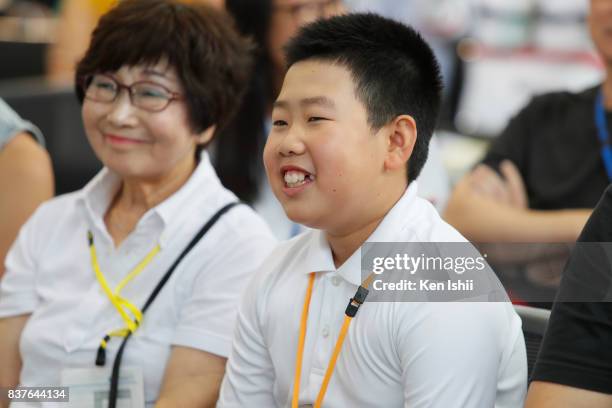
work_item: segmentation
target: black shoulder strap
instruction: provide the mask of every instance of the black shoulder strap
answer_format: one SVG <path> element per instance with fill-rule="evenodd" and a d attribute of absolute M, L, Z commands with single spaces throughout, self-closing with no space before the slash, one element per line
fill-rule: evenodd
<path fill-rule="evenodd" d="M 178 265 L 182 260 L 200 240 L 217 221 L 220 217 L 233 207 L 239 204 L 239 202 L 234 202 L 226 205 L 217 211 L 200 230 L 192 239 L 168 270 L 164 276 L 159 282 L 145 303 L 142 309 L 143 314 L 154 300 L 163 287 L 169 279 Z"/>
<path fill-rule="evenodd" d="M 143 314 L 153 302 L 167 282 L 176 268 L 183 259 L 217 221 L 219 218 L 233 207 L 241 203 L 239 202 L 232 202 L 219 209 L 198 232 L 184 249 L 167 271 L 163 277 L 159 282 L 145 303 L 142 309 Z M 109 408 L 116 408 L 119 377 L 119 373 L 123 352 L 127 342 L 131 336 L 131 331 L 124 339 L 118 351 L 113 364 L 109 396 Z"/>

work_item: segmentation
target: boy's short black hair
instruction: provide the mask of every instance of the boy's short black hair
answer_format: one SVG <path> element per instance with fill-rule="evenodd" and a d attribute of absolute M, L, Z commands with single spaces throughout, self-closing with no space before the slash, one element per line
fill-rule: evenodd
<path fill-rule="evenodd" d="M 370 13 L 366 14 L 349 14 L 318 21 L 304 27 L 285 47 L 288 67 L 298 62 L 310 59 L 329 61 L 345 66 L 351 73 L 355 83 L 356 95 L 365 106 L 368 113 L 368 121 L 372 128 L 378 130 L 400 114 L 408 114 L 414 118 L 417 126 L 417 139 L 408 166 L 408 182 L 417 178 L 427 158 L 430 139 L 435 127 L 441 101 L 442 85 L 439 66 L 430 47 L 414 29 L 398 22 Z"/>
<path fill-rule="evenodd" d="M 238 34 L 230 17 L 226 14 L 203 4 L 185 5 L 177 0 L 123 0 L 101 18 L 93 33 L 88 50 L 76 67 L 76 91 L 79 101 L 83 104 L 84 94 L 82 79 L 94 74 L 117 71 L 123 66 L 132 66 L 140 64 L 154 64 L 165 59 L 174 68 L 183 87 L 191 126 L 194 131 L 200 132 L 213 125 L 217 125 L 217 132 L 230 121 L 250 80 L 252 61 L 252 43 Z M 197 154 L 202 147 L 198 145 Z"/>

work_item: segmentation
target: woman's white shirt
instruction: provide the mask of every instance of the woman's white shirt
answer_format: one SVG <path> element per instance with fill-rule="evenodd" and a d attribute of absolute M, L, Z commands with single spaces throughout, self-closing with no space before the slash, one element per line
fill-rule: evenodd
<path fill-rule="evenodd" d="M 122 320 L 104 293 L 92 270 L 86 231 L 93 231 L 100 267 L 111 287 L 115 287 L 146 255 L 159 242 L 161 251 L 144 270 L 121 291 L 123 297 L 141 308 L 164 274 L 193 236 L 219 209 L 237 198 L 219 182 L 207 155 L 203 153 L 200 163 L 188 181 L 180 190 L 145 214 L 125 241 L 116 249 L 104 223 L 103 216 L 120 184 L 118 176 L 105 168 L 82 190 L 55 198 L 42 205 L 24 226 L 6 259 L 6 272 L 0 284 L 0 318 L 32 313 L 20 339 L 20 351 L 23 365 L 20 380 L 22 386 L 58 386 L 62 368 L 93 368 L 99 342 L 108 331 L 125 327 Z M 157 397 L 172 345 L 191 347 L 225 357 L 229 355 L 238 302 L 245 284 L 276 243 L 266 223 L 246 205 L 239 205 L 229 210 L 187 255 L 146 313 L 143 322 L 126 347 L 122 365 L 142 367 L 144 374 L 145 399 L 150 406 Z M 113 338 L 107 348 L 107 366 L 113 361 L 122 339 Z"/>

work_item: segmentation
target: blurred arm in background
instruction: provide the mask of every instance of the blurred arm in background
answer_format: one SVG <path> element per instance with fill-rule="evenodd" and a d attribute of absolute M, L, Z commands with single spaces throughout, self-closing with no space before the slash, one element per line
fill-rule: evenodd
<path fill-rule="evenodd" d="M 5 102 L 0 99 L 0 226 L 0 278 L 4 270 L 4 259 L 21 226 L 33 212 L 39 204 L 53 196 L 54 190 L 53 173 L 49 154 L 41 144 L 44 143 L 40 130 L 30 123 L 21 119 Z"/>
<path fill-rule="evenodd" d="M 113 7 L 120 0 L 61 0 L 55 43 L 50 46 L 47 57 L 47 77 L 54 82 L 69 84 L 74 80 L 73 75 L 77 63 L 83 56 L 89 44 L 91 34 L 101 16 Z M 203 3 L 222 8 L 225 0 L 179 0 L 185 3 Z"/>
<path fill-rule="evenodd" d="M 56 40 L 50 46 L 47 57 L 47 74 L 49 79 L 62 83 L 72 83 L 76 63 L 83 55 L 89 43 L 91 33 L 96 25 L 98 18 L 117 0 L 63 0 L 60 6 L 60 12 L 57 25 Z"/>
<path fill-rule="evenodd" d="M 0 277 L 4 270 L 4 259 L 21 226 L 33 212 L 39 204 L 53 196 L 54 186 L 50 156 L 28 133 L 20 133 L 7 143 L 0 152 L 0 201 L 0 223 L 2 227 L 0 235 L 0 259 L 2 263 L 0 267 Z"/>
<path fill-rule="evenodd" d="M 2 333 L 2 342 L 0 342 L 0 358 L 2 362 L 0 366 L 0 388 L 15 388 L 19 383 L 19 375 L 22 363 L 19 351 L 19 340 L 24 327 L 30 315 L 28 314 L 14 317 L 0 319 L 0 333 Z M 4 392 L 0 397 L 0 408 L 8 408 L 8 402 L 5 397 Z"/>
<path fill-rule="evenodd" d="M 594 119 L 604 109 L 603 116 L 609 118 L 612 111 L 612 49 L 609 39 L 609 28 L 612 21 L 612 2 L 601 0 L 591 0 L 587 20 L 591 38 L 600 57 L 605 75 L 602 82 L 580 92 L 555 92 L 537 96 L 509 122 L 502 134 L 495 139 L 481 165 L 459 182 L 451 198 L 445 215 L 446 219 L 471 240 L 483 242 L 574 242 L 604 190 L 612 180 L 601 157 L 604 146 L 610 143 L 608 134 L 612 132 L 610 120 L 604 120 L 604 127 Z M 505 81 L 505 77 L 499 76 L 488 81 Z"/>
<path fill-rule="evenodd" d="M 527 408 L 612 408 L 612 396 L 607 394 L 568 386 L 554 383 L 536 381 L 531 384 L 525 406 Z"/>
<path fill-rule="evenodd" d="M 523 179 L 517 167 L 510 160 L 503 160 L 500 166 L 501 176 L 485 164 L 481 164 L 459 181 L 451 196 L 444 215 L 446 220 L 472 241 L 477 242 L 571 242 L 575 241 L 591 213 L 591 209 L 537 210 L 528 208 L 528 198 Z"/>
<path fill-rule="evenodd" d="M 599 158 L 599 144 L 592 119 L 596 87 L 579 93 L 557 92 L 534 97 L 530 103 L 511 119 L 501 134 L 494 140 L 481 162 L 457 183 L 445 211 L 444 218 L 470 240 L 476 242 L 574 242 L 578 236 L 591 212 L 608 183 L 605 169 Z"/>

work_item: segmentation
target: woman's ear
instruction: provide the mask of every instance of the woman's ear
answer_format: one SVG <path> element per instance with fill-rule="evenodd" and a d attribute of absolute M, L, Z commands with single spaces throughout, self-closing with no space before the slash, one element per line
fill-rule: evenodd
<path fill-rule="evenodd" d="M 401 115 L 396 117 L 393 121 L 386 126 L 387 134 L 387 154 L 384 162 L 385 170 L 392 170 L 405 169 L 407 163 L 411 155 L 417 139 L 417 132 L 416 123 L 412 116 L 408 115 Z"/>
<path fill-rule="evenodd" d="M 196 137 L 197 144 L 200 145 L 208 144 L 211 140 L 215 133 L 216 127 L 217 126 L 213 125 L 203 131 L 195 135 Z"/>

